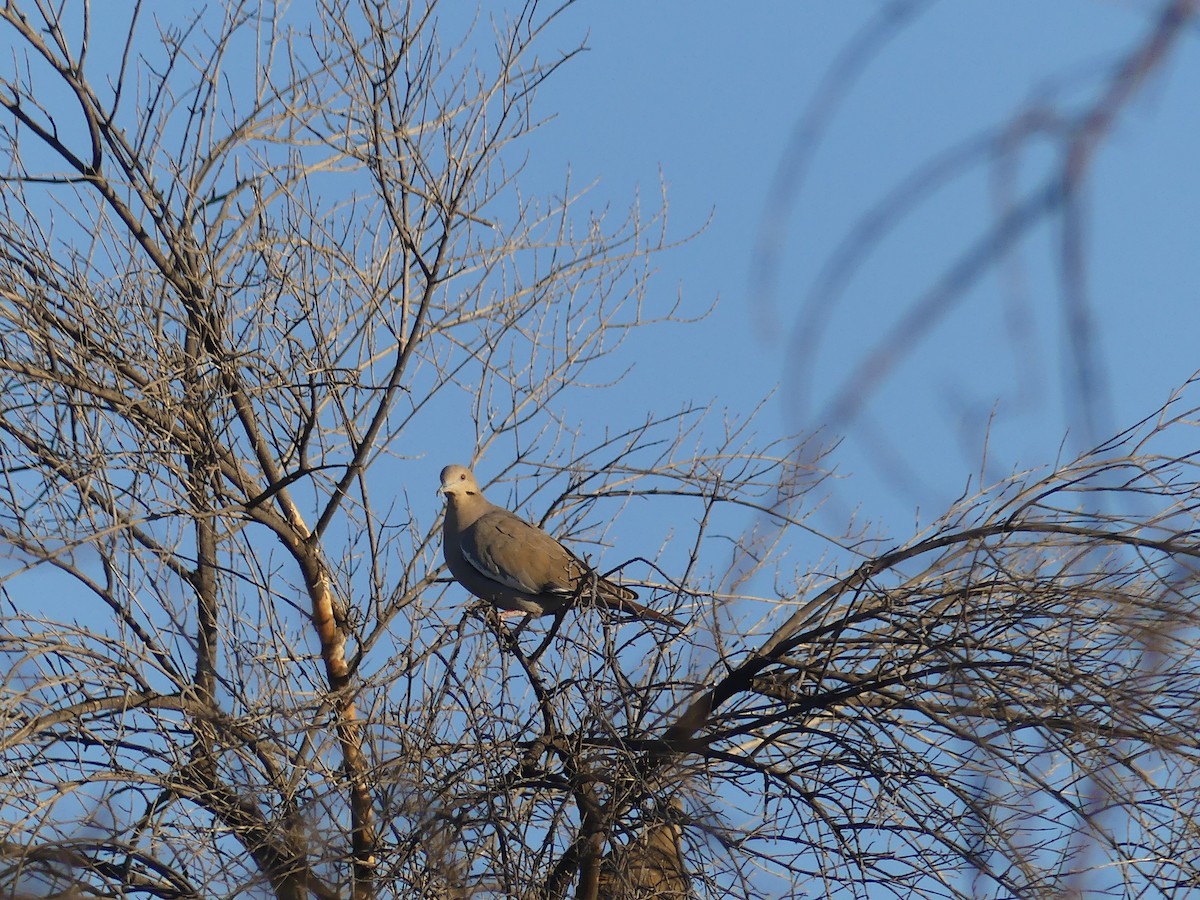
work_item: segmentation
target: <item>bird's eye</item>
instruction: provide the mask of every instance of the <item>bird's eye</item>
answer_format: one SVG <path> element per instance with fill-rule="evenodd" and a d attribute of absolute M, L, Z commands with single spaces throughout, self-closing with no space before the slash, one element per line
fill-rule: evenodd
<path fill-rule="evenodd" d="M 465 472 L 464 474 L 460 474 L 460 480 L 465 481 L 466 479 L 466 477 Z"/>

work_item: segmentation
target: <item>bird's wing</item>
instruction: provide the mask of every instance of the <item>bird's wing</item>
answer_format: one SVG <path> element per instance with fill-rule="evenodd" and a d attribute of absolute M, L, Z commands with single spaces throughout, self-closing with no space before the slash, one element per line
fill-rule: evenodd
<path fill-rule="evenodd" d="M 496 508 L 483 515 L 461 534 L 460 541 L 461 554 L 477 571 L 506 587 L 534 595 L 548 593 L 570 595 L 587 569 L 556 540 L 544 531 L 504 509 Z"/>

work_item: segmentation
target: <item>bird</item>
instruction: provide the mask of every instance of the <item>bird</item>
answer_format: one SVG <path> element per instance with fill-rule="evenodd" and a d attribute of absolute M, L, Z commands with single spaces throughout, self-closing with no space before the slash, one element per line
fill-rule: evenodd
<path fill-rule="evenodd" d="M 543 529 L 486 500 L 472 471 L 461 465 L 447 465 L 441 472 L 440 492 L 446 496 L 446 507 L 443 528 L 443 547 L 446 564 L 455 580 L 472 594 L 506 612 L 537 615 L 558 614 L 572 604 L 597 605 L 642 619 L 684 627 L 677 619 L 636 602 L 637 592 L 603 577 Z"/>
<path fill-rule="evenodd" d="M 602 861 L 599 875 L 598 896 L 602 900 L 686 900 L 690 897 L 690 880 L 684 865 L 681 842 L 682 830 L 678 824 L 660 822 L 649 826 L 631 842 L 610 852 Z"/>

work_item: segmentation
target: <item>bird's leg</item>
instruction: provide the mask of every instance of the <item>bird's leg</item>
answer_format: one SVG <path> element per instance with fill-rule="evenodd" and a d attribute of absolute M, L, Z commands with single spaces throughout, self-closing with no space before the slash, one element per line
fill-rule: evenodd
<path fill-rule="evenodd" d="M 493 615 L 497 617 L 496 621 L 500 622 L 504 622 L 518 616 L 527 616 L 531 614 L 526 611 L 519 609 L 502 609 L 486 601 L 479 601 L 476 606 L 481 616 L 486 619 Z"/>

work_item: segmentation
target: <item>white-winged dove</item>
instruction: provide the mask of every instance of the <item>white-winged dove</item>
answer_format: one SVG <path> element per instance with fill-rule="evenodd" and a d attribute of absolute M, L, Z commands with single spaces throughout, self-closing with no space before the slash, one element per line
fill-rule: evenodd
<path fill-rule="evenodd" d="M 597 605 L 647 619 L 684 627 L 678 620 L 637 603 L 635 592 L 600 576 L 547 532 L 485 499 L 472 472 L 461 465 L 449 465 L 441 471 L 441 492 L 447 497 L 443 533 L 445 561 L 453 577 L 471 593 L 505 611 L 517 611 L 541 615 L 559 612 L 568 604 Z"/>

